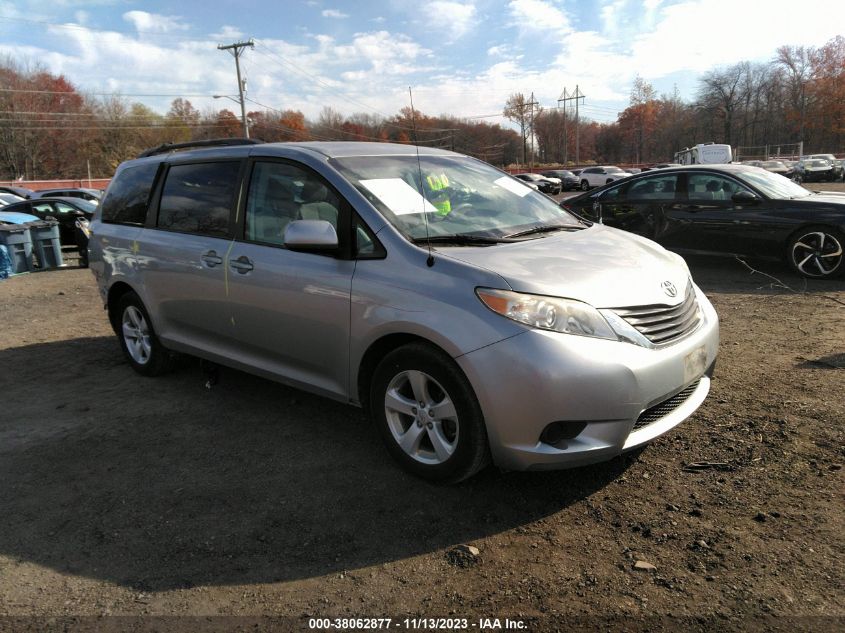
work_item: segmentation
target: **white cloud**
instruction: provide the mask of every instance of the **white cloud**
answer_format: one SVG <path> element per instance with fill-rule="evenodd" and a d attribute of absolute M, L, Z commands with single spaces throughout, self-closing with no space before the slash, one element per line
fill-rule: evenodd
<path fill-rule="evenodd" d="M 462 3 L 449 0 L 432 0 L 424 11 L 428 23 L 438 29 L 445 29 L 452 39 L 458 39 L 471 30 L 476 22 L 476 6 L 471 2 Z"/>
<path fill-rule="evenodd" d="M 217 33 L 213 33 L 208 35 L 209 38 L 215 40 L 237 40 L 244 37 L 244 32 L 236 27 L 228 25 L 223 25 Z"/>
<path fill-rule="evenodd" d="M 175 31 L 182 31 L 187 30 L 189 26 L 181 22 L 181 18 L 176 16 L 167 16 L 145 12 L 146 11 L 133 10 L 123 14 L 124 20 L 131 22 L 139 33 L 146 32 L 150 32 L 165 33 Z"/>
<path fill-rule="evenodd" d="M 619 29 L 619 25 L 620 19 L 624 21 L 626 16 L 621 15 L 625 10 L 628 0 L 612 0 L 603 6 L 600 13 L 605 34 L 610 35 L 615 35 Z"/>
<path fill-rule="evenodd" d="M 351 44 L 335 46 L 333 52 L 337 59 L 349 62 L 366 62 L 375 72 L 391 74 L 400 74 L 412 68 L 408 63 L 422 57 L 430 55 L 431 51 L 424 48 L 407 36 L 400 34 L 395 34 L 385 31 L 379 31 L 371 33 L 357 33 Z"/>
<path fill-rule="evenodd" d="M 321 15 L 324 17 L 338 19 L 344 19 L 349 17 L 349 15 L 338 10 L 334 9 L 326 9 L 321 12 Z"/>
<path fill-rule="evenodd" d="M 571 31 L 570 18 L 550 2 L 543 0 L 510 0 L 509 7 L 511 16 L 520 28 L 526 31 L 553 31 L 562 34 Z"/>

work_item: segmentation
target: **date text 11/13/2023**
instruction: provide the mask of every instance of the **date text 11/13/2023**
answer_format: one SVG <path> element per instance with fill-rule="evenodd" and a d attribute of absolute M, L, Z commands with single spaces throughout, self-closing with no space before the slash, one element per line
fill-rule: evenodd
<path fill-rule="evenodd" d="M 398 619 L 385 617 L 359 618 L 308 618 L 308 628 L 314 630 L 372 630 L 398 628 L 409 630 L 525 630 L 528 626 L 523 620 L 504 618 L 480 618 L 473 620 L 466 618 L 427 618 L 423 617 Z"/>

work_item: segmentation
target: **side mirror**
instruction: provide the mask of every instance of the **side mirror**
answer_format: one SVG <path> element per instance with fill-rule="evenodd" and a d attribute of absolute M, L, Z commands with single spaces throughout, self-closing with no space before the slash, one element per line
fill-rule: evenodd
<path fill-rule="evenodd" d="M 745 190 L 741 190 L 734 193 L 731 198 L 733 202 L 740 204 L 755 204 L 759 202 L 759 197 L 751 192 Z"/>
<path fill-rule="evenodd" d="M 291 250 L 313 251 L 325 251 L 336 249 L 339 244 L 336 229 L 326 220 L 297 220 L 289 223 L 286 228 L 284 235 L 284 245 Z"/>
<path fill-rule="evenodd" d="M 602 204 L 597 197 L 593 202 L 592 209 L 593 207 L 593 212 L 599 224 L 603 224 L 602 209 Z"/>

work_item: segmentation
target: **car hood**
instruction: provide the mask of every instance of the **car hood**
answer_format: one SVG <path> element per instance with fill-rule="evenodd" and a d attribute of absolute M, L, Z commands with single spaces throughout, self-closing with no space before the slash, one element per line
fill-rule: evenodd
<path fill-rule="evenodd" d="M 569 232 L 564 231 L 535 239 L 486 247 L 437 247 L 440 251 L 455 259 L 489 270 L 501 276 L 514 291 L 578 299 L 599 308 L 624 307 L 657 304 L 674 305 L 681 300 L 689 278 L 689 271 L 683 259 L 649 240 L 620 230 L 596 224 L 589 228 Z M 677 297 L 671 298 L 664 292 L 662 284 L 667 280 L 677 288 Z"/>
<path fill-rule="evenodd" d="M 845 206 L 845 192 L 825 191 L 819 191 L 813 195 L 797 199 L 798 202 L 804 203 L 806 202 L 813 206 L 820 204 L 836 205 L 840 209 L 845 212 L 844 204 Z"/>

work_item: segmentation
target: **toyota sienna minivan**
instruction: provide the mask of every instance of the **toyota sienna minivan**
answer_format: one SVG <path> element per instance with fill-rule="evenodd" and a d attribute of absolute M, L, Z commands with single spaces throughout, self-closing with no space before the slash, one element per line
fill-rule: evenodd
<path fill-rule="evenodd" d="M 365 408 L 394 458 L 406 469 L 429 480 L 455 482 L 473 475 L 490 461 L 504 469 L 554 469 L 603 461 L 649 442 L 691 416 L 707 397 L 718 348 L 718 318 L 711 304 L 694 282 L 683 259 L 646 239 L 576 217 L 524 183 L 476 159 L 448 151 L 385 143 L 321 142 L 265 144 L 230 140 L 158 147 L 120 165 L 91 224 L 90 265 L 127 362 L 143 376 L 164 374 L 176 353 L 189 354 Z"/>

